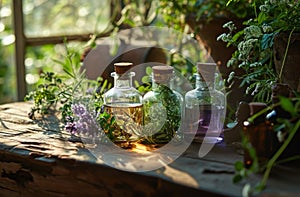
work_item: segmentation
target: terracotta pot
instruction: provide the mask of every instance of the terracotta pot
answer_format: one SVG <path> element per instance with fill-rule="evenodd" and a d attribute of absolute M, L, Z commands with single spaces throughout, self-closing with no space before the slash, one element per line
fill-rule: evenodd
<path fill-rule="evenodd" d="M 299 65 L 300 61 L 300 33 L 293 33 L 291 37 L 290 44 L 287 55 L 285 63 L 282 72 L 282 76 L 281 81 L 282 83 L 286 83 L 294 90 L 298 90 L 296 91 L 300 92 L 300 69 Z M 284 56 L 288 42 L 289 33 L 281 33 L 276 36 L 275 35 L 273 48 L 274 54 L 274 60 L 276 71 L 279 75 L 281 69 Z"/>
<path fill-rule="evenodd" d="M 231 58 L 232 54 L 236 49 L 234 46 L 226 47 L 227 43 L 221 41 L 217 41 L 217 37 L 227 30 L 222 26 L 229 21 L 233 21 L 239 29 L 242 27 L 242 22 L 245 20 L 239 19 L 235 19 L 224 17 L 216 17 L 209 21 L 206 19 L 201 19 L 197 20 L 195 14 L 191 14 L 186 17 L 186 21 L 190 28 L 196 33 L 196 37 L 199 43 L 204 46 L 213 59 L 219 66 L 220 71 L 225 74 L 231 73 L 231 69 L 227 68 L 226 65 L 227 61 Z"/>
<path fill-rule="evenodd" d="M 113 85 L 113 79 L 110 75 L 114 70 L 114 63 L 119 62 L 132 62 L 134 66 L 146 63 L 153 62 L 164 64 L 166 63 L 166 51 L 154 46 L 147 47 L 140 45 L 129 44 L 122 40 L 121 39 L 120 45 L 116 54 L 112 55 L 110 51 L 113 43 L 108 38 L 98 44 L 97 47 L 91 50 L 87 50 L 80 60 L 84 62 L 83 63 L 82 69 L 86 69 L 86 74 L 89 79 L 96 80 L 100 76 L 107 80 Z M 141 81 L 141 78 L 146 74 L 142 67 L 134 67 L 136 74 L 135 80 Z"/>

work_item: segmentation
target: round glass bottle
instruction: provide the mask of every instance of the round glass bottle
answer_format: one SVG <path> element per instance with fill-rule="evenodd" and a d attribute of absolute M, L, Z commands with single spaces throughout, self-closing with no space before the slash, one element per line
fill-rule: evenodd
<path fill-rule="evenodd" d="M 110 115 L 107 128 L 103 128 L 107 136 L 114 142 L 118 144 L 123 147 L 128 147 L 130 143 L 139 139 L 139 132 L 143 123 L 143 114 L 142 97 L 138 91 L 132 85 L 132 79 L 135 75 L 135 72 L 130 72 L 130 68 L 132 67 L 132 63 L 124 62 L 114 63 L 115 71 L 111 75 L 114 79 L 114 87 L 107 91 L 104 95 L 104 112 Z"/>
<path fill-rule="evenodd" d="M 153 66 L 152 69 L 152 90 L 146 93 L 143 98 L 144 112 L 144 142 L 152 144 L 163 144 L 167 143 L 172 140 L 174 136 L 178 134 L 178 130 L 180 126 L 181 119 L 182 113 L 182 109 L 183 97 L 179 93 L 172 89 L 173 82 L 174 78 L 174 72 L 173 67 L 169 66 Z"/>
<path fill-rule="evenodd" d="M 198 63 L 197 65 L 196 84 L 196 88 L 186 93 L 185 98 L 185 121 L 189 128 L 186 132 L 187 136 L 189 134 L 195 135 L 193 140 L 197 142 L 213 143 L 217 143 L 223 140 L 221 136 L 224 122 L 225 114 L 225 106 L 226 100 L 225 96 L 222 92 L 215 89 L 216 63 Z"/>

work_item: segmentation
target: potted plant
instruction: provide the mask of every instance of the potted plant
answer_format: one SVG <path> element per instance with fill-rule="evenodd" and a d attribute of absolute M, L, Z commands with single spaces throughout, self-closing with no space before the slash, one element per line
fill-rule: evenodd
<path fill-rule="evenodd" d="M 176 30 L 186 33 L 193 33 L 198 40 L 204 45 L 216 62 L 220 61 L 222 64 L 226 62 L 231 55 L 231 53 L 224 43 L 215 41 L 217 37 L 222 31 L 222 25 L 230 19 L 236 21 L 241 21 L 252 16 L 254 14 L 253 9 L 254 4 L 250 3 L 254 0 L 240 0 L 240 4 L 231 4 L 227 5 L 228 0 L 178 0 L 174 1 L 164 0 L 139 1 L 131 0 L 126 2 L 121 12 L 120 20 L 116 24 L 117 26 L 124 25 L 128 25 L 131 27 L 153 24 L 155 23 L 159 25 L 163 23 Z M 254 2 L 256 6 L 261 4 L 262 0 Z"/>
<path fill-rule="evenodd" d="M 297 32 L 300 32 L 300 14 L 299 10 L 300 6 L 300 1 L 287 1 L 267 0 L 259 8 L 256 17 L 250 19 L 244 22 L 245 26 L 241 31 L 234 33 L 235 27 L 234 23 L 230 21 L 223 26 L 229 29 L 229 33 L 223 33 L 217 38 L 229 43 L 226 45 L 230 46 L 233 45 L 237 47 L 231 58 L 227 63 L 227 66 L 231 68 L 241 68 L 245 71 L 245 75 L 242 76 L 242 81 L 241 86 L 247 86 L 246 93 L 252 95 L 255 101 L 260 101 L 268 103 L 271 101 L 271 87 L 278 82 L 289 82 L 289 80 L 285 80 L 282 76 L 292 73 L 296 79 L 291 81 L 290 85 L 293 90 L 297 92 L 298 82 L 300 76 L 299 69 L 293 68 L 289 68 L 289 66 L 295 66 L 288 61 L 299 62 L 299 47 L 297 50 L 299 36 Z M 283 49 L 276 44 L 280 40 L 284 44 Z M 296 53 L 291 50 L 296 48 Z"/>
<path fill-rule="evenodd" d="M 159 0 L 158 11 L 167 25 L 180 31 L 188 31 L 193 33 L 198 41 L 205 47 L 216 62 L 219 62 L 219 65 L 224 64 L 231 56 L 233 48 L 226 49 L 226 45 L 216 40 L 217 36 L 222 32 L 222 25 L 230 19 L 235 21 L 238 23 L 245 18 L 249 18 L 253 12 L 253 5 L 249 4 L 249 0 L 242 0 L 240 5 L 233 4 L 227 5 L 228 0 L 192 0 L 188 1 L 182 0 L 175 1 Z"/>
<path fill-rule="evenodd" d="M 183 0 L 173 1 L 163 0 L 159 0 L 158 11 L 167 25 L 178 30 L 187 33 L 191 33 L 196 38 L 200 45 L 200 46 L 205 48 L 208 54 L 218 64 L 218 68 L 223 77 L 224 78 L 228 78 L 232 68 L 227 68 L 226 63 L 230 58 L 235 49 L 235 46 L 226 47 L 226 43 L 217 41 L 217 37 L 225 30 L 222 27 L 227 21 L 232 20 L 237 24 L 238 28 L 242 28 L 242 21 L 249 18 L 254 15 L 254 7 L 260 5 L 262 1 L 241 0 L 239 4 L 231 4 L 227 5 L 228 0 L 191 0 L 187 1 Z M 228 85 L 227 93 L 228 91 L 227 98 L 228 101 L 227 106 L 227 117 L 231 117 L 237 106 L 239 100 L 245 99 L 244 90 L 235 84 L 231 86 Z M 237 73 L 244 72 L 240 69 L 236 67 L 235 72 Z"/>
<path fill-rule="evenodd" d="M 258 165 L 253 147 L 246 146 L 250 151 L 255 162 L 249 169 L 245 168 L 242 162 L 236 163 L 237 174 L 234 178 L 234 181 L 239 181 L 242 177 L 246 176 L 250 173 L 256 172 L 263 167 L 264 173 L 262 180 L 254 189 L 248 183 L 244 189 L 245 194 L 249 196 L 249 192 L 261 191 L 265 187 L 272 168 L 276 163 L 278 159 L 285 159 L 285 161 L 299 157 L 288 153 L 289 148 L 296 146 L 299 151 L 299 146 L 297 142 L 299 138 L 300 123 L 299 118 L 300 111 L 299 92 L 299 77 L 300 79 L 299 69 L 292 67 L 295 62 L 299 62 L 299 49 L 295 52 L 291 51 L 297 47 L 299 42 L 297 36 L 300 29 L 300 15 L 299 11 L 300 5 L 299 1 L 289 0 L 285 1 L 275 0 L 266 0 L 257 10 L 256 16 L 244 22 L 245 28 L 234 34 L 235 26 L 233 22 L 229 22 L 223 26 L 229 29 L 229 33 L 222 34 L 218 38 L 237 48 L 234 52 L 231 59 L 226 64 L 231 68 L 242 68 L 245 73 L 242 77 L 242 81 L 241 86 L 247 86 L 246 93 L 253 96 L 253 101 L 259 101 L 268 104 L 268 107 L 248 118 L 248 122 L 252 121 L 260 115 L 270 110 L 276 110 L 280 109 L 282 111 L 275 115 L 271 125 L 275 135 L 277 135 L 280 145 L 272 156 L 268 160 L 265 166 Z M 280 88 L 288 87 L 294 96 L 290 97 L 282 97 L 281 93 L 287 91 Z M 296 80 L 287 80 L 283 77 L 291 72 L 295 76 Z M 281 87 L 275 91 L 279 94 L 274 103 L 274 95 L 272 95 L 272 87 Z M 280 40 L 285 45 L 282 47 L 278 47 L 276 42 Z M 228 80 L 235 78 L 233 73 Z M 283 155 L 293 156 L 288 158 Z M 282 85 L 282 83 L 288 83 L 288 85 Z M 285 110 L 285 114 L 281 113 Z"/>

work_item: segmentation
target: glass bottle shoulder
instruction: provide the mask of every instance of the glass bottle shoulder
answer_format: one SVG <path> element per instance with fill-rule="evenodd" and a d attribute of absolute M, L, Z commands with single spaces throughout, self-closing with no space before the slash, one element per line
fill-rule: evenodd
<path fill-rule="evenodd" d="M 162 97 L 162 95 L 160 95 L 160 92 L 153 90 L 152 90 L 148 92 L 143 96 L 143 101 L 145 102 L 150 101 L 154 102 L 152 101 L 159 101 L 162 99 L 159 97 Z M 182 95 L 178 92 L 174 90 L 172 90 L 172 94 L 173 92 L 176 96 L 176 97 L 180 103 L 181 104 L 183 103 L 183 99 L 184 100 Z"/>
<path fill-rule="evenodd" d="M 199 105 L 203 104 L 216 105 L 220 105 L 224 106 L 226 101 L 225 95 L 220 91 L 213 89 L 205 89 L 197 88 L 190 91 L 185 94 L 185 101 L 186 105 Z"/>
<path fill-rule="evenodd" d="M 124 103 L 128 102 L 133 103 L 142 103 L 142 97 L 140 93 L 136 89 L 132 87 L 128 88 L 117 88 L 113 87 L 104 94 L 104 102 L 105 104 L 110 103 L 117 103 L 115 102 L 121 103 L 119 102 Z"/>

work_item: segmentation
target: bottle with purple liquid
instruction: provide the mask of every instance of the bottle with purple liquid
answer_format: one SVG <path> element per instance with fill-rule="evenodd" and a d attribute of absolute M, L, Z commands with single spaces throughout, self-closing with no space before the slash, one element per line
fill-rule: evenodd
<path fill-rule="evenodd" d="M 197 65 L 196 84 L 196 88 L 186 93 L 185 98 L 185 124 L 188 125 L 185 133 L 188 135 L 194 136 L 194 141 L 204 143 L 217 143 L 223 140 L 222 135 L 223 125 L 225 117 L 225 107 L 226 99 L 224 93 L 215 89 L 216 63 L 198 63 Z"/>

